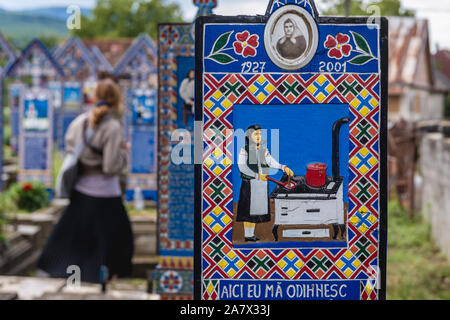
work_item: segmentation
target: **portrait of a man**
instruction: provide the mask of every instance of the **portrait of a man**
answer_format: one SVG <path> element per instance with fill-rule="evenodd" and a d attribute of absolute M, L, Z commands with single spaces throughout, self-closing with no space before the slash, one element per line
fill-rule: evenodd
<path fill-rule="evenodd" d="M 305 51 L 307 47 L 307 43 L 305 37 L 301 33 L 299 28 L 291 18 L 287 18 L 283 24 L 284 36 L 277 41 L 276 47 L 277 51 L 283 58 L 292 60 L 300 57 Z"/>

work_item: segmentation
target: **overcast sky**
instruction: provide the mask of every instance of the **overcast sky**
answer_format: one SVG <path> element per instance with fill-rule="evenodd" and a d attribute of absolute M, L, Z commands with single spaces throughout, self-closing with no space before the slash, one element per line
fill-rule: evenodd
<path fill-rule="evenodd" d="M 441 48 L 450 49 L 450 35 L 448 34 L 450 30 L 450 0 L 403 0 L 402 3 L 405 8 L 416 10 L 416 15 L 421 18 L 428 18 L 430 27 L 432 50 L 435 51 L 437 42 Z M 233 15 L 244 14 L 249 15 L 264 14 L 269 0 L 218 0 L 218 6 L 215 11 L 216 14 L 225 15 Z M 94 7 L 96 0 L 22 0 L 18 1 L 4 0 L 0 0 L 0 7 L 13 10 L 41 7 L 54 6 L 64 6 L 72 4 L 76 4 L 85 7 Z M 195 16 L 196 10 L 192 3 L 192 0 L 168 0 L 174 2 L 179 3 L 182 8 L 186 20 L 190 20 Z M 316 0 L 320 11 L 320 0 Z"/>

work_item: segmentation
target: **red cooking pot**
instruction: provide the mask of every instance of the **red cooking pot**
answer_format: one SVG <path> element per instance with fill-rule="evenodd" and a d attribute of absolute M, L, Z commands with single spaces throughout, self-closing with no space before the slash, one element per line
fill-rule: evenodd
<path fill-rule="evenodd" d="M 326 183 L 327 170 L 327 166 L 325 164 L 321 163 L 312 163 L 307 166 L 306 179 L 306 181 L 308 185 L 315 188 L 324 186 Z"/>

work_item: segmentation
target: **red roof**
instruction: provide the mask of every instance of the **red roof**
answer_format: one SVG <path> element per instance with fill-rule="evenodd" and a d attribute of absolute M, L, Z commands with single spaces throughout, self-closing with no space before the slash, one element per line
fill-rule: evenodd
<path fill-rule="evenodd" d="M 103 39 L 83 40 L 84 44 L 88 47 L 97 46 L 104 56 L 108 61 L 113 68 L 114 68 L 134 41 L 134 39 L 123 38 L 125 39 Z"/>
<path fill-rule="evenodd" d="M 440 50 L 435 53 L 434 58 L 436 68 L 446 76 L 446 77 L 450 79 L 450 50 Z"/>
<path fill-rule="evenodd" d="M 406 85 L 418 86 L 431 88 L 433 85 L 433 79 L 431 61 L 431 55 L 429 49 L 429 44 L 428 21 L 424 19 L 392 17 L 389 20 L 389 74 L 388 76 L 390 89 L 397 91 Z"/>

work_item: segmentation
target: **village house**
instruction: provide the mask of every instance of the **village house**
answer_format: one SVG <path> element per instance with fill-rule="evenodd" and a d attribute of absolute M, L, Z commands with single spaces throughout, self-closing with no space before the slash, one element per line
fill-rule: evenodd
<path fill-rule="evenodd" d="M 450 83 L 442 73 L 435 69 L 430 48 L 428 21 L 426 19 L 391 17 L 389 21 L 389 72 L 388 76 L 389 86 L 389 107 L 388 116 L 390 124 L 404 118 L 407 122 L 414 122 L 426 120 L 442 120 L 445 98 L 450 89 Z"/>

